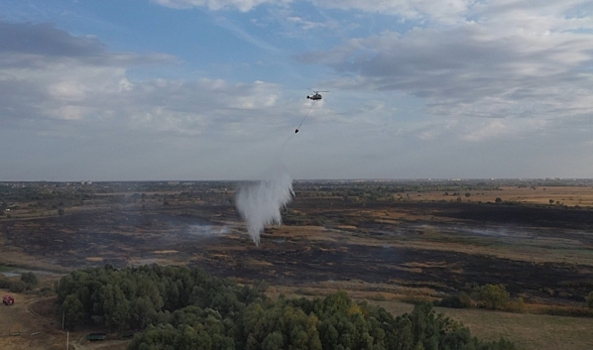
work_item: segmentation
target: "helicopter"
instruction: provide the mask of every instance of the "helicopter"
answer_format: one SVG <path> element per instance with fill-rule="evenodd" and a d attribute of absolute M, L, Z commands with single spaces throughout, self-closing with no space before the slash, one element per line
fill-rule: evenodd
<path fill-rule="evenodd" d="M 328 91 L 317 91 L 313 90 L 314 94 L 310 95 L 307 96 L 307 99 L 316 100 L 321 100 L 322 98 L 322 94 L 321 96 L 320 92 L 330 92 Z"/>
<path fill-rule="evenodd" d="M 310 99 L 315 101 L 317 100 L 321 100 L 322 98 L 322 94 L 321 96 L 320 92 L 330 92 L 328 91 L 321 91 L 313 90 L 313 94 L 307 96 L 307 99 Z M 303 123 L 306 119 L 311 111 L 312 107 L 313 109 L 313 104 L 311 104 L 311 106 L 307 114 L 303 119 L 299 125 L 295 130 L 295 134 L 299 132 L 299 128 L 301 127 Z"/>

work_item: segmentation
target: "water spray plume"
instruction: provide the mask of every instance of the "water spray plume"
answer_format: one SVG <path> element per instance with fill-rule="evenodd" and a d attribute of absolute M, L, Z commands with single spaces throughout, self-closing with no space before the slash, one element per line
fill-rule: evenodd
<path fill-rule="evenodd" d="M 236 205 L 239 212 L 245 221 L 247 226 L 248 231 L 255 244 L 259 246 L 261 232 L 264 230 L 265 225 L 272 224 L 281 224 L 281 209 L 289 203 L 292 199 L 294 194 L 292 186 L 292 180 L 286 171 L 277 171 L 269 179 L 260 181 L 254 184 L 243 185 L 239 190 L 236 199 Z"/>

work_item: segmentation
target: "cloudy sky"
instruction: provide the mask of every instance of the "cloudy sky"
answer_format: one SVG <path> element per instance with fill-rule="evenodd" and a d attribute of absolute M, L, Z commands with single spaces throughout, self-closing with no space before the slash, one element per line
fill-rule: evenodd
<path fill-rule="evenodd" d="M 295 179 L 394 178 L 593 177 L 593 2 L 589 0 L 507 0 L 485 1 L 463 0 L 100 0 L 2 0 L 0 4 L 0 180 L 224 180 L 255 179 L 282 163 Z M 305 99 L 311 89 L 329 90 L 319 102 Z M 293 131 L 308 113 L 298 135 Z"/>

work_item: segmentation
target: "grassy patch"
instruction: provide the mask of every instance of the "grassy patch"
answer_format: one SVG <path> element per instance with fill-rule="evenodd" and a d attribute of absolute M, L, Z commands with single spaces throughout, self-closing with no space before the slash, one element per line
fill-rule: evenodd
<path fill-rule="evenodd" d="M 531 350 L 580 349 L 593 349 L 593 336 L 591 332 L 593 328 L 593 319 L 558 316 L 510 313 L 477 309 L 455 309 L 436 307 L 437 311 L 462 322 L 468 327 L 473 335 L 485 340 L 497 340 L 502 336 L 514 342 L 519 349 Z M 395 301 L 373 302 L 384 307 L 394 315 L 398 315 L 412 310 L 414 305 Z"/>

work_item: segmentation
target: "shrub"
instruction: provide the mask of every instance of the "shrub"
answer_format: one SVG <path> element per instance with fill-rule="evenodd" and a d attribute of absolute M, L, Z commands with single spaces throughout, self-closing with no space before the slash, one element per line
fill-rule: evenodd
<path fill-rule="evenodd" d="M 27 288 L 25 284 L 21 281 L 14 281 L 16 282 L 11 282 L 10 285 L 9 290 L 14 293 L 20 293 L 24 292 Z"/>
<path fill-rule="evenodd" d="M 21 281 L 26 285 L 27 289 L 31 289 L 37 285 L 38 284 L 38 280 L 36 276 L 33 272 L 29 272 L 25 273 L 21 273 Z"/>
<path fill-rule="evenodd" d="M 51 296 L 55 294 L 52 288 L 45 286 L 46 287 L 42 287 L 38 292 L 38 295 L 44 297 L 46 297 Z"/>
<path fill-rule="evenodd" d="M 524 313 L 527 311 L 527 307 L 522 297 L 518 297 L 510 302 L 508 305 L 508 311 L 515 312 Z"/>
<path fill-rule="evenodd" d="M 9 289 L 10 287 L 10 280 L 2 276 L 0 278 L 0 288 L 3 289 Z"/>
<path fill-rule="evenodd" d="M 501 308 L 506 306 L 508 302 L 510 296 L 506 289 L 504 285 L 500 284 L 496 285 L 490 284 L 486 284 L 480 288 L 480 299 L 482 302 L 484 307 L 492 310 Z"/>
<path fill-rule="evenodd" d="M 456 295 L 450 295 L 445 297 L 440 300 L 436 300 L 432 303 L 436 306 L 446 307 L 451 308 L 462 308 L 462 303 L 461 305 L 460 298 Z"/>
<path fill-rule="evenodd" d="M 436 306 L 446 307 L 453 308 L 468 308 L 472 307 L 473 302 L 469 295 L 465 292 L 462 292 L 458 295 L 450 295 L 445 297 L 440 300 L 436 300 L 432 303 Z"/>
<path fill-rule="evenodd" d="M 471 308 L 473 305 L 473 301 L 469 295 L 465 292 L 461 292 L 459 296 L 459 298 L 461 305 L 462 308 Z"/>

